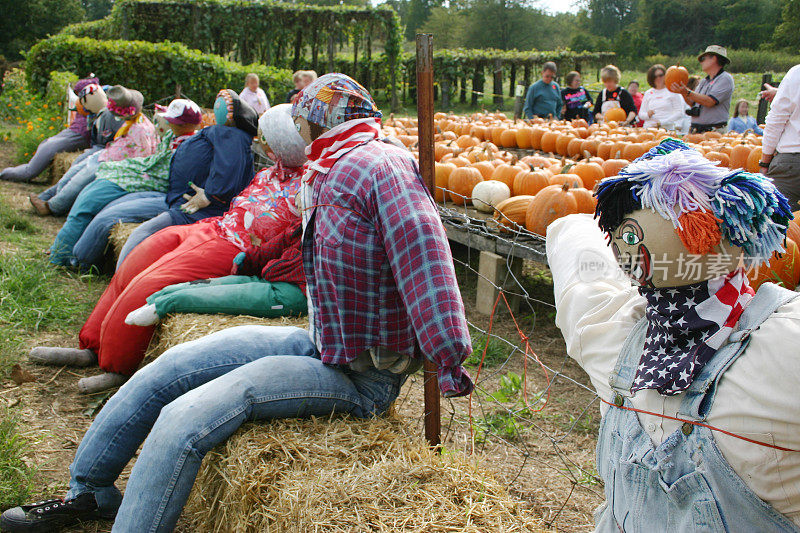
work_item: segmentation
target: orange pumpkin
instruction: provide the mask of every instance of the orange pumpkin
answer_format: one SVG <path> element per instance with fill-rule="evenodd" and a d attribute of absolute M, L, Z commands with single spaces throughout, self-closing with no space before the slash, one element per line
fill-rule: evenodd
<path fill-rule="evenodd" d="M 600 143 L 597 139 L 584 139 L 581 144 L 581 154 L 584 155 L 587 153 L 591 156 L 598 156 L 598 147 Z"/>
<path fill-rule="evenodd" d="M 506 129 L 501 133 L 500 137 L 500 141 L 499 145 L 505 148 L 515 148 L 517 145 L 517 130 L 513 129 Z"/>
<path fill-rule="evenodd" d="M 512 192 L 512 196 L 523 195 L 535 195 L 541 190 L 550 185 L 549 181 L 550 173 L 545 171 L 523 171 L 516 175 L 513 183 Z"/>
<path fill-rule="evenodd" d="M 762 155 L 762 146 L 755 146 L 751 151 L 748 157 L 746 167 L 745 167 L 748 172 L 756 173 L 759 172 L 759 167 L 758 163 L 760 162 Z"/>
<path fill-rule="evenodd" d="M 434 196 L 437 202 L 444 202 L 445 198 L 445 191 L 443 190 L 449 188 L 449 179 L 450 175 L 457 167 L 451 163 L 443 163 L 435 162 L 435 185 Z"/>
<path fill-rule="evenodd" d="M 459 205 L 466 205 L 471 204 L 470 196 L 475 185 L 483 180 L 481 174 L 476 168 L 468 167 L 459 167 L 451 172 L 448 181 L 449 194 L 452 201 Z"/>
<path fill-rule="evenodd" d="M 547 131 L 542 135 L 541 140 L 541 151 L 545 152 L 554 153 L 556 152 L 556 143 L 559 136 L 558 132 L 551 131 Z"/>
<path fill-rule="evenodd" d="M 575 174 L 569 173 L 564 173 L 560 174 L 556 174 L 550 178 L 550 185 L 559 185 L 568 184 L 572 188 L 583 188 L 584 186 L 583 182 L 579 176 Z"/>
<path fill-rule="evenodd" d="M 466 149 L 475 146 L 480 143 L 477 138 L 467 135 L 463 135 L 457 138 L 455 142 L 458 147 L 462 149 Z"/>
<path fill-rule="evenodd" d="M 516 129 L 516 146 L 521 149 L 531 149 L 531 137 L 533 129 L 528 126 L 524 126 Z"/>
<path fill-rule="evenodd" d="M 534 195 L 518 195 L 502 201 L 495 206 L 495 210 L 494 219 L 502 225 L 507 227 L 516 228 L 515 224 L 524 228 L 527 209 L 530 203 L 534 199 Z"/>
<path fill-rule="evenodd" d="M 730 168 L 733 169 L 746 168 L 748 158 L 752 149 L 752 146 L 740 144 L 732 147 L 730 157 Z"/>
<path fill-rule="evenodd" d="M 789 221 L 787 230 L 786 237 L 792 239 L 796 243 L 800 242 L 800 210 L 793 212 L 794 218 Z"/>
<path fill-rule="evenodd" d="M 774 254 L 767 265 L 763 264 L 748 271 L 747 275 L 753 289 L 757 290 L 759 286 L 765 282 L 772 282 L 794 291 L 800 282 L 800 251 L 794 240 L 787 238 L 786 243 L 786 252 L 780 255 Z"/>
<path fill-rule="evenodd" d="M 580 138 L 574 138 L 569 141 L 567 148 L 567 155 L 570 157 L 580 157 L 582 154 L 582 147 L 584 140 Z"/>
<path fill-rule="evenodd" d="M 712 161 L 719 161 L 721 166 L 730 168 L 730 158 L 725 154 L 721 152 L 714 151 L 710 151 L 705 154 L 706 158 Z"/>
<path fill-rule="evenodd" d="M 687 85 L 689 78 L 689 73 L 685 67 L 677 65 L 673 65 L 668 68 L 665 74 L 665 84 L 667 89 L 674 93 L 671 88 L 673 83 L 677 83 Z"/>
<path fill-rule="evenodd" d="M 613 122 L 620 122 L 624 121 L 627 117 L 627 113 L 620 107 L 608 109 L 604 115 L 604 120 L 606 123 Z"/>
<path fill-rule="evenodd" d="M 547 226 L 555 220 L 564 216 L 578 212 L 577 201 L 568 184 L 562 185 L 551 185 L 541 190 L 529 204 L 526 214 L 525 226 L 529 231 L 543 236 L 546 235 Z"/>
<path fill-rule="evenodd" d="M 531 136 L 530 145 L 532 149 L 537 150 L 542 149 L 542 137 L 548 130 L 538 127 L 533 127 L 531 132 Z"/>
<path fill-rule="evenodd" d="M 604 141 L 599 143 L 597 150 L 597 156 L 605 160 L 612 159 L 611 151 L 614 147 L 614 143 L 608 141 Z"/>
<path fill-rule="evenodd" d="M 630 162 L 624 159 L 608 159 L 602 164 L 602 168 L 605 174 L 605 177 L 615 176 L 618 175 L 620 170 L 627 166 Z"/>
<path fill-rule="evenodd" d="M 625 146 L 622 152 L 622 159 L 627 159 L 628 161 L 632 161 L 646 153 L 647 149 L 643 143 L 633 143 L 625 145 Z"/>
<path fill-rule="evenodd" d="M 570 191 L 576 200 L 578 213 L 583 213 L 594 214 L 597 202 L 597 201 L 590 190 L 581 187 L 572 189 Z"/>
<path fill-rule="evenodd" d="M 596 183 L 606 177 L 603 169 L 600 164 L 592 162 L 583 162 L 575 165 L 571 170 L 572 172 L 580 177 L 586 189 L 591 191 L 594 187 Z"/>
<path fill-rule="evenodd" d="M 501 181 L 507 185 L 512 192 L 515 176 L 524 170 L 522 168 L 505 163 L 496 166 L 490 178 Z"/>
<path fill-rule="evenodd" d="M 483 179 L 490 179 L 495 171 L 495 167 L 490 162 L 486 161 L 480 161 L 471 165 L 474 169 L 478 170 L 481 175 Z"/>

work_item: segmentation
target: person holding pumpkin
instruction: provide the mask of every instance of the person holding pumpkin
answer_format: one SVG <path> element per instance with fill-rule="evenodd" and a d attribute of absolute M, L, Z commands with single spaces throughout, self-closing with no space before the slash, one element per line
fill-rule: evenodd
<path fill-rule="evenodd" d="M 0 173 L 0 179 L 8 181 L 21 182 L 30 182 L 48 167 L 58 153 L 82 150 L 89 147 L 90 139 L 90 129 L 87 117 L 89 113 L 80 108 L 80 112 L 76 113 L 74 118 L 67 128 L 41 142 L 28 163 L 3 169 Z M 92 75 L 79 80 L 74 84 L 74 93 L 79 94 L 88 85 L 99 85 L 99 80 Z"/>
<path fill-rule="evenodd" d="M 741 265 L 756 266 L 783 250 L 786 227 L 792 216 L 789 205 L 770 180 L 759 174 L 721 168 L 682 142 L 668 138 L 596 188 L 597 215 L 571 215 L 555 221 L 548 227 L 546 251 L 554 279 L 557 324 L 565 338 L 568 353 L 588 374 L 601 399 L 601 423 L 597 449 L 597 469 L 605 484 L 606 501 L 595 513 L 596 532 L 641 531 L 797 531 L 800 524 L 800 414 L 795 404 L 800 378 L 795 332 L 800 333 L 800 300 L 797 293 L 767 282 L 754 291 Z"/>
<path fill-rule="evenodd" d="M 613 65 L 607 65 L 601 69 L 600 76 L 605 87 L 598 94 L 593 111 L 596 121 L 600 122 L 604 120 L 604 116 L 612 109 L 617 108 L 621 108 L 625 114 L 625 118 L 621 121 L 623 125 L 627 125 L 631 124 L 635 121 L 637 112 L 635 103 L 632 97 L 628 91 L 619 86 L 621 74 L 618 68 Z"/>
<path fill-rule="evenodd" d="M 541 79 L 530 86 L 527 91 L 523 109 L 525 118 L 530 119 L 536 117 L 548 119 L 559 119 L 561 114 L 562 102 L 561 92 L 558 85 L 554 80 L 557 73 L 557 68 L 555 62 L 546 62 L 542 67 Z"/>
<path fill-rule="evenodd" d="M 106 373 L 79 380 L 80 391 L 90 393 L 118 385 L 137 370 L 155 328 L 130 326 L 124 321 L 131 312 L 143 306 L 150 295 L 172 284 L 225 276 L 233 269 L 242 274 L 262 273 L 269 282 L 288 282 L 303 287 L 300 251 L 300 217 L 293 203 L 300 184 L 300 168 L 305 160 L 304 145 L 294 129 L 288 110 L 289 106 L 285 104 L 265 113 L 263 133 L 266 142 L 277 154 L 278 164 L 257 174 L 245 190 L 232 201 L 230 209 L 221 216 L 187 225 L 175 225 L 165 228 L 143 241 L 120 266 L 81 330 L 79 349 L 38 347 L 31 351 L 30 357 L 33 362 L 44 364 L 75 364 L 81 366 L 97 363 Z M 298 289 L 289 288 L 275 292 L 275 305 L 297 300 Z M 181 147 L 179 157 L 185 157 L 187 151 Z M 281 316 L 284 307 L 274 315 Z M 285 312 L 294 311 L 286 305 Z"/>
<path fill-rule="evenodd" d="M 666 87 L 665 80 L 666 68 L 660 64 L 655 64 L 649 68 L 646 75 L 648 83 L 651 87 L 644 95 L 638 116 L 645 128 L 661 128 L 679 131 L 685 116 L 685 104 L 680 95 L 670 91 Z"/>
<path fill-rule="evenodd" d="M 221 216 L 229 207 L 231 202 L 252 180 L 254 173 L 251 146 L 258 129 L 258 116 L 253 108 L 239 97 L 232 89 L 223 89 L 218 93 L 214 106 L 216 125 L 205 128 L 184 143 L 170 164 L 169 180 L 166 199 L 167 210 L 138 226 L 130 235 L 120 253 L 117 264 L 117 270 L 132 250 L 141 242 L 158 231 L 171 226 L 190 224 L 207 218 Z"/>
<path fill-rule="evenodd" d="M 725 133 L 728 124 L 730 104 L 735 85 L 733 77 L 723 69 L 730 61 L 727 56 L 727 51 L 724 47 L 716 45 L 710 45 L 698 58 L 703 71 L 708 75 L 701 79 L 696 89 L 691 89 L 681 82 L 673 82 L 669 89 L 681 95 L 685 101 L 692 108 L 687 112 L 692 118 L 691 132 L 702 133 L 710 131 Z"/>
<path fill-rule="evenodd" d="M 37 196 L 31 196 L 30 200 L 39 214 L 58 216 L 67 214 L 81 191 L 95 179 L 97 169 L 101 163 L 121 160 L 138 157 L 146 157 L 155 153 L 159 139 L 151 121 L 142 114 L 143 96 L 139 91 L 129 89 L 117 84 L 107 91 L 107 109 L 123 122 L 114 134 L 113 139 L 101 149 L 93 153 L 82 162 L 78 171 L 74 173 L 67 172 L 57 185 Z"/>
<path fill-rule="evenodd" d="M 343 74 L 327 74 L 302 90 L 291 112 L 309 157 L 303 178 L 303 261 L 309 299 L 310 331 L 288 327 L 248 326 L 232 328 L 172 348 L 134 375 L 105 405 L 82 440 L 71 468 L 70 490 L 64 498 L 9 509 L 2 514 L 0 525 L 20 531 L 57 530 L 81 521 L 115 517 L 115 531 L 169 531 L 175 528 L 205 454 L 230 437 L 244 422 L 343 413 L 362 418 L 382 415 L 396 398 L 404 381 L 423 363 L 414 354 L 417 340 L 424 355 L 437 364 L 440 389 L 446 397 L 464 396 L 473 390 L 473 382 L 461 364 L 471 352 L 470 338 L 449 246 L 437 209 L 410 152 L 380 139 L 380 112 L 368 91 Z M 123 496 L 113 484 L 143 442 Z"/>

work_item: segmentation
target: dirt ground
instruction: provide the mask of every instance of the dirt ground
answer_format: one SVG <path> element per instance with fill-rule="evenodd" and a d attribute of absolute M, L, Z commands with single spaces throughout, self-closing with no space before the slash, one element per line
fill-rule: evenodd
<path fill-rule="evenodd" d="M 471 448 L 470 428 L 498 413 L 505 414 L 505 421 L 512 420 L 512 432 L 492 431 L 475 448 L 484 465 L 509 485 L 509 490 L 539 511 L 553 528 L 562 531 L 590 531 L 592 509 L 602 501 L 602 486 L 595 477 L 594 454 L 599 413 L 592 393 L 562 376 L 569 376 L 585 386 L 588 382 L 580 369 L 566 357 L 564 343 L 546 306 L 536 306 L 537 323 L 529 337 L 530 344 L 544 363 L 561 374 L 551 382 L 549 400 L 541 412 L 535 395 L 546 388 L 545 374 L 535 361 L 529 359 L 526 372 L 523 356 L 518 352 L 499 365 L 482 370 L 479 387 L 483 392 L 472 397 L 472 425 L 469 399 L 442 400 L 442 417 L 444 444 L 447 449 L 469 452 Z M 97 373 L 97 369 L 76 369 L 34 366 L 27 363 L 24 354 L 19 353 L 22 370 L 32 373 L 35 381 L 18 385 L 10 379 L 0 381 L 0 402 L 19 410 L 21 431 L 30 444 L 25 460 L 37 468 L 35 497 L 61 495 L 66 491 L 69 464 L 104 395 L 88 396 L 77 393 L 78 378 Z M 30 216 L 50 241 L 63 223 L 63 219 L 34 218 L 26 195 L 41 190 L 43 185 L 0 183 L 0 195 L 19 212 Z M 404 387 L 396 409 L 422 432 L 423 392 L 421 376 L 415 375 Z M 525 409 L 521 391 L 511 401 L 499 402 L 487 396 L 502 388 L 500 379 L 510 372 L 526 376 L 530 408 Z M 76 342 L 77 330 L 71 333 L 49 333 L 31 341 L 39 344 L 71 346 Z M 520 337 L 506 314 L 495 321 L 494 332 L 519 345 Z M 488 319 L 475 314 L 471 290 L 464 290 L 470 320 L 485 327 Z M 0 142 L 0 169 L 10 162 L 11 146 Z M 102 523 L 70 530 L 76 532 L 110 531 L 110 523 Z M 539 289 L 552 300 L 552 288 L 543 280 Z M 120 478 L 119 487 L 124 489 L 130 465 Z M 2 246 L 0 253 L 13 253 L 13 249 Z M 474 278 L 468 278 L 461 285 L 474 283 Z M 185 525 L 179 524 L 178 531 L 188 531 Z M 95 289 L 98 295 L 103 283 L 97 283 Z M 77 280 L 75 290 L 85 290 Z M 522 321 L 529 324 L 531 315 Z"/>

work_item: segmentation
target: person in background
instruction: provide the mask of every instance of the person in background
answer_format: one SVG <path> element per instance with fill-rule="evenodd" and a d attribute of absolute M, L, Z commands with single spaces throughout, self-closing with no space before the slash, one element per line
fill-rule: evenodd
<path fill-rule="evenodd" d="M 586 90 L 581 84 L 581 77 L 580 73 L 576 71 L 572 71 L 565 76 L 565 82 L 567 86 L 561 90 L 561 94 L 563 102 L 563 118 L 566 120 L 583 119 L 588 122 L 590 118 L 588 108 L 591 107 L 591 101 Z"/>
<path fill-rule="evenodd" d="M 667 90 L 665 83 L 666 68 L 660 64 L 655 64 L 647 70 L 647 82 L 652 87 L 644 93 L 638 116 L 644 128 L 663 128 L 669 130 L 680 130 L 682 123 L 687 116 L 684 111 L 686 106 L 680 95 Z"/>
<path fill-rule="evenodd" d="M 744 99 L 739 99 L 735 105 L 733 117 L 729 123 L 729 131 L 740 133 L 750 130 L 757 135 L 762 135 L 763 131 L 758 125 L 755 118 L 749 115 L 749 105 L 748 101 Z"/>
<path fill-rule="evenodd" d="M 643 99 L 643 95 L 640 91 L 640 83 L 636 80 L 632 80 L 628 85 L 627 90 L 631 95 L 634 101 L 635 106 L 638 114 L 640 110 Z M 643 124 L 643 121 L 639 120 L 635 125 L 640 128 Z"/>
<path fill-rule="evenodd" d="M 530 119 L 535 117 L 546 118 L 553 118 L 557 119 L 560 117 L 562 105 L 562 97 L 560 89 L 558 85 L 554 80 L 557 70 L 556 64 L 552 62 L 545 62 L 542 68 L 542 78 L 530 86 L 527 92 L 524 105 L 524 117 Z"/>
<path fill-rule="evenodd" d="M 293 75 L 293 81 L 296 87 L 287 93 L 286 103 L 294 103 L 296 99 L 296 96 L 302 89 L 310 84 L 317 79 L 317 73 L 313 70 L 298 70 Z"/>
<path fill-rule="evenodd" d="M 600 92 L 596 100 L 593 112 L 598 123 L 603 120 L 603 115 L 612 108 L 621 107 L 627 114 L 626 118 L 622 125 L 631 125 L 636 118 L 637 111 L 636 106 L 632 97 L 628 91 L 619 86 L 621 74 L 618 68 L 613 65 L 608 65 L 601 69 L 600 77 L 605 87 Z"/>
<path fill-rule="evenodd" d="M 253 108 L 259 116 L 270 108 L 270 104 L 264 91 L 259 86 L 260 81 L 258 75 L 254 73 L 250 73 L 246 75 L 245 82 L 245 87 L 238 96 Z"/>
<path fill-rule="evenodd" d="M 787 198 L 792 209 L 796 209 L 800 196 L 800 65 L 795 65 L 786 74 L 774 95 L 763 133 L 762 146 L 762 156 L 759 165 L 761 172 L 772 178 L 779 191 Z"/>
<path fill-rule="evenodd" d="M 698 58 L 703 71 L 708 75 L 700 81 L 696 90 L 689 89 L 686 85 L 679 83 L 673 83 L 671 89 L 682 95 L 685 101 L 691 108 L 688 112 L 692 119 L 691 131 L 695 133 L 702 133 L 710 131 L 725 132 L 728 124 L 730 103 L 735 84 L 733 78 L 724 68 L 730 61 L 727 56 L 727 51 L 724 47 L 716 45 L 710 45 Z"/>
<path fill-rule="evenodd" d="M 36 178 L 53 160 L 56 154 L 63 152 L 71 152 L 85 149 L 90 146 L 90 132 L 86 114 L 76 113 L 75 118 L 68 127 L 57 134 L 48 138 L 41 142 L 28 163 L 3 169 L 0 173 L 0 179 L 19 182 L 28 182 Z M 84 87 L 91 85 L 99 85 L 99 79 L 90 75 L 90 77 L 78 80 L 75 84 L 74 89 L 75 93 L 81 93 Z"/>

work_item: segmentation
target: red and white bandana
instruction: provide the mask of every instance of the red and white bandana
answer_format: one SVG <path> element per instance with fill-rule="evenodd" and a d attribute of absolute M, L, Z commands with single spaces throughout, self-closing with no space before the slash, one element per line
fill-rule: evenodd
<path fill-rule="evenodd" d="M 311 184 L 317 174 L 327 174 L 337 160 L 356 147 L 381 137 L 380 118 L 369 117 L 350 120 L 336 126 L 323 134 L 306 147 L 306 153 L 308 160 L 305 166 L 306 170 L 304 180 Z"/>

